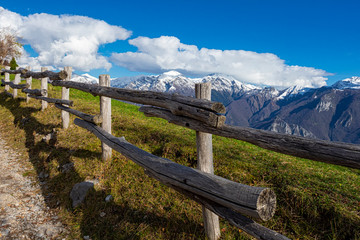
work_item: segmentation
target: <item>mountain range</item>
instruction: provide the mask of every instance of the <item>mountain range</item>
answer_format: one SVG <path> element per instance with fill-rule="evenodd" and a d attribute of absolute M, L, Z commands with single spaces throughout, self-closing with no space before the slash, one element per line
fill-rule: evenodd
<path fill-rule="evenodd" d="M 175 71 L 171 71 L 158 75 L 127 77 L 112 79 L 111 86 L 121 88 L 167 92 L 190 96 L 194 96 L 194 84 L 202 82 L 212 82 L 212 101 L 222 102 L 227 107 L 226 120 L 227 124 L 242 126 L 307 137 L 333 141 L 339 141 L 360 144 L 360 77 L 347 78 L 332 85 L 319 88 L 304 88 L 295 86 L 280 90 L 270 87 L 260 87 L 243 83 L 231 76 L 214 74 L 199 78 L 188 78 Z M 84 82 L 97 83 L 94 77 L 81 75 L 75 80 Z"/>

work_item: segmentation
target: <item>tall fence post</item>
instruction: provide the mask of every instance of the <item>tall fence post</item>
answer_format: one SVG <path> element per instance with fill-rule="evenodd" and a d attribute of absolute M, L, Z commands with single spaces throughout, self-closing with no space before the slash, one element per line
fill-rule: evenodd
<path fill-rule="evenodd" d="M 20 84 L 21 80 L 20 73 L 15 74 L 15 77 L 13 83 L 16 84 Z M 17 98 L 18 93 L 18 89 L 15 89 L 14 87 L 13 92 L 13 97 L 14 99 Z M 16 67 L 16 69 L 19 69 L 19 67 Z"/>
<path fill-rule="evenodd" d="M 45 90 L 45 94 L 44 97 L 48 97 L 48 92 L 47 94 L 48 88 L 48 77 L 44 78 L 41 78 L 41 89 L 44 89 Z M 43 100 L 41 101 L 42 103 L 41 110 L 43 111 L 47 108 L 48 104 L 49 103 Z M 41 72 L 47 71 L 47 68 L 45 67 L 41 67 Z"/>
<path fill-rule="evenodd" d="M 9 73 L 5 73 L 4 80 L 6 82 L 10 82 L 10 74 Z M 5 92 L 8 92 L 10 88 L 9 85 L 5 85 Z M 10 70 L 10 67 L 9 66 L 5 66 L 6 71 L 7 70 Z"/>
<path fill-rule="evenodd" d="M 102 120 L 101 127 L 107 132 L 111 134 L 111 98 L 110 98 L 102 96 L 100 98 L 100 115 L 102 116 Z M 112 148 L 102 142 L 102 160 L 107 161 L 105 160 L 110 160 L 112 156 Z M 99 76 L 99 85 L 102 86 L 109 87 L 110 85 L 110 76 L 105 74 Z"/>
<path fill-rule="evenodd" d="M 28 85 L 28 89 L 32 89 L 32 78 L 31 76 L 27 78 L 26 77 L 26 82 Z M 26 103 L 28 103 L 30 98 L 29 99 L 29 94 L 26 94 Z M 30 68 L 32 67 L 28 66 L 25 68 L 30 71 L 32 69 Z"/>
<path fill-rule="evenodd" d="M 205 133 L 196 131 L 197 155 L 197 164 L 198 162 L 197 168 L 204 172 L 210 173 L 214 174 L 213 161 L 212 136 L 212 134 Z M 215 214 L 203 206 L 203 210 L 204 226 L 206 234 L 209 240 L 216 240 L 220 238 L 220 234 L 219 217 Z M 211 100 L 211 83 L 210 82 L 206 83 L 200 83 L 195 85 L 195 94 L 196 98 L 203 99 Z"/>
<path fill-rule="evenodd" d="M 69 112 L 63 111 L 62 109 L 61 114 L 63 129 L 67 129 L 69 126 L 70 119 L 69 116 Z M 65 87 L 62 87 L 62 99 L 65 100 L 69 100 L 69 95 L 70 89 Z M 70 81 L 72 76 L 72 67 L 64 67 L 64 70 L 67 74 L 67 78 L 62 81 Z"/>

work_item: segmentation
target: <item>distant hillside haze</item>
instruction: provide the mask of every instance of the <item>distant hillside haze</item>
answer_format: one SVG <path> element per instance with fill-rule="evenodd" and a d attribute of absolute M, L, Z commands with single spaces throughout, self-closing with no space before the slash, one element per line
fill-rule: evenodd
<path fill-rule="evenodd" d="M 253 85 L 243 83 L 231 76 L 219 74 L 213 74 L 199 78 L 187 78 L 175 70 L 158 75 L 128 77 L 112 79 L 111 86 L 120 88 L 155 91 L 173 93 L 189 96 L 194 96 L 194 83 L 211 82 L 212 86 L 212 101 L 222 102 L 227 108 L 227 124 L 254 128 L 312 138 L 360 144 L 360 77 L 348 78 L 337 82 L 331 86 L 318 88 L 304 88 L 295 86 L 280 90 L 270 87 L 261 88 Z M 73 80 L 82 82 L 97 83 L 97 79 L 88 74 L 74 76 Z"/>

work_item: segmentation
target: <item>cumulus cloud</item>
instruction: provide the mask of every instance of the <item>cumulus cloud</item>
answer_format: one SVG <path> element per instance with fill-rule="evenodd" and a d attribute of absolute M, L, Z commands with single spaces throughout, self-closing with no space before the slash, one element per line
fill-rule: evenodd
<path fill-rule="evenodd" d="M 33 65 L 51 65 L 56 67 L 71 66 L 77 70 L 88 71 L 92 69 L 99 68 L 111 69 L 111 63 L 97 52 L 100 45 L 130 38 L 131 32 L 119 26 L 110 25 L 104 21 L 82 16 L 58 15 L 45 14 L 45 13 L 23 16 L 0 7 L 0 28 L 6 27 L 10 27 L 14 29 L 20 37 L 23 44 L 28 44 L 38 53 L 38 57 L 30 57 L 26 54 L 19 62 L 31 61 Z"/>
<path fill-rule="evenodd" d="M 238 50 L 221 50 L 202 48 L 198 50 L 198 46 L 182 44 L 177 37 L 163 36 L 158 38 L 139 37 L 135 39 L 129 40 L 130 44 L 138 48 L 138 52 L 113 53 L 111 59 L 114 63 L 133 71 L 138 71 L 159 73 L 165 71 L 172 70 L 176 70 L 185 74 L 200 75 L 215 73 L 219 73 L 231 75 L 242 81 L 255 84 L 273 86 L 282 88 L 295 85 L 307 87 L 318 87 L 326 85 L 326 76 L 330 75 L 326 71 L 309 67 L 293 66 L 287 65 L 284 60 L 273 54 L 269 53 L 258 53 L 250 51 Z"/>

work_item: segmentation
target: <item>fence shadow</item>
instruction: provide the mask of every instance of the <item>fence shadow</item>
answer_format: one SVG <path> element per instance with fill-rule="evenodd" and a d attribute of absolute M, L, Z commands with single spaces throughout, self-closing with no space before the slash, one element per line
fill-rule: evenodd
<path fill-rule="evenodd" d="M 203 232 L 203 228 L 200 224 L 189 219 L 185 221 L 179 217 L 170 219 L 160 216 L 150 210 L 146 210 L 139 211 L 126 204 L 120 206 L 112 202 L 106 203 L 104 200 L 108 194 L 103 190 L 92 190 L 85 202 L 79 207 L 73 210 L 69 194 L 74 184 L 86 180 L 73 168 L 64 167 L 74 164 L 71 159 L 73 157 L 101 160 L 101 152 L 82 149 L 72 149 L 59 146 L 56 143 L 56 139 L 46 139 L 46 136 L 53 133 L 55 129 L 61 129 L 62 125 L 49 123 L 45 125 L 32 115 L 40 111 L 42 107 L 36 108 L 24 105 L 24 99 L 14 99 L 4 92 L 0 94 L 0 106 L 9 110 L 14 117 L 14 125 L 25 132 L 25 146 L 28 152 L 29 160 L 33 166 L 36 172 L 36 176 L 41 186 L 41 193 L 45 200 L 46 205 L 52 210 L 59 211 L 62 209 L 66 209 L 76 215 L 81 215 L 79 230 L 82 236 L 88 236 L 92 239 L 139 239 L 147 236 L 139 236 L 138 228 L 144 227 L 148 227 L 155 231 L 162 228 L 164 223 L 179 226 L 192 226 L 191 228 Z M 178 238 L 187 230 L 179 228 L 178 231 L 170 234 L 170 238 Z M 56 164 L 58 169 L 58 173 L 54 174 L 49 166 L 51 164 Z M 129 229 L 128 225 L 138 226 L 137 228 Z M 105 216 L 100 216 L 99 213 L 105 213 Z M 114 225 L 115 221 L 119 223 Z M 123 219 L 127 219 L 125 223 Z"/>

